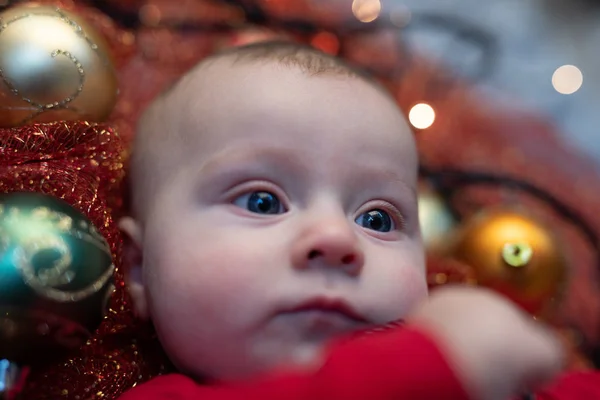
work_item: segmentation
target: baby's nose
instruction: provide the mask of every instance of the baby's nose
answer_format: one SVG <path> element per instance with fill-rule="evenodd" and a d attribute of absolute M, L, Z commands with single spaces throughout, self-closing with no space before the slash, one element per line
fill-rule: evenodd
<path fill-rule="evenodd" d="M 359 242 L 356 231 L 352 225 L 352 223 L 344 218 L 331 219 L 323 220 L 303 233 L 299 238 L 294 248 L 293 255 L 293 263 L 295 267 L 300 269 L 310 267 L 311 265 L 335 268 L 340 268 L 350 275 L 359 275 L 364 264 L 364 255 Z"/>

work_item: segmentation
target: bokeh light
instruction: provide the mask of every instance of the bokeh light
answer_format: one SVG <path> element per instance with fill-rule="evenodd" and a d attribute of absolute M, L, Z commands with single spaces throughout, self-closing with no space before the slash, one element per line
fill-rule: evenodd
<path fill-rule="evenodd" d="M 409 113 L 409 120 L 412 125 L 416 128 L 421 130 L 426 129 L 432 126 L 435 121 L 436 117 L 436 113 L 432 106 L 428 104 L 424 103 L 419 103 L 412 108 Z"/>
<path fill-rule="evenodd" d="M 579 90 L 582 86 L 583 82 L 583 75 L 580 69 L 573 65 L 564 65 L 557 69 L 554 73 L 552 78 L 552 82 L 554 89 L 558 92 L 562 94 L 568 95 L 573 94 Z"/>
<path fill-rule="evenodd" d="M 138 13 L 141 22 L 145 25 L 149 27 L 155 26 L 159 25 L 162 19 L 162 14 L 161 10 L 158 6 L 151 4 L 146 4 L 140 8 Z"/>
<path fill-rule="evenodd" d="M 352 7 L 352 11 L 355 17 L 360 21 L 366 23 L 372 22 L 378 18 L 381 12 L 381 2 L 378 0 L 353 0 Z"/>

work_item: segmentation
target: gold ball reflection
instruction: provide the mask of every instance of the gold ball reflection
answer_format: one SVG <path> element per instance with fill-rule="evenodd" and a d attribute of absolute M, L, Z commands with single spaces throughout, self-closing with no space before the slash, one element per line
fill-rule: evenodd
<path fill-rule="evenodd" d="M 0 109 L 0 127 L 11 127 L 33 122 L 47 122 L 61 120 L 85 120 L 98 122 L 106 119 L 115 105 L 117 94 L 117 76 L 108 54 L 108 47 L 100 36 L 88 23 L 76 16 L 57 8 L 43 6 L 23 5 L 11 8 L 0 14 Z"/>
<path fill-rule="evenodd" d="M 561 244 L 549 229 L 531 217 L 515 210 L 495 209 L 481 214 L 466 223 L 458 235 L 458 239 L 451 251 L 452 257 L 473 267 L 478 285 L 494 289 L 510 298 L 532 314 L 545 315 L 553 300 L 557 300 L 566 288 L 567 267 Z"/>

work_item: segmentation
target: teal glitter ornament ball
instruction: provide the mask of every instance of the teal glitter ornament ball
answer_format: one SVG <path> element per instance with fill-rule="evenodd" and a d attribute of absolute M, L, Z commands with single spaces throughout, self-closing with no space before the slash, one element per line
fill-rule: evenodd
<path fill-rule="evenodd" d="M 102 321 L 106 297 L 112 286 L 113 265 L 108 244 L 84 215 L 62 200 L 39 193 L 10 193 L 0 195 L 0 358 L 22 365 L 34 366 L 52 361 L 83 344 Z"/>

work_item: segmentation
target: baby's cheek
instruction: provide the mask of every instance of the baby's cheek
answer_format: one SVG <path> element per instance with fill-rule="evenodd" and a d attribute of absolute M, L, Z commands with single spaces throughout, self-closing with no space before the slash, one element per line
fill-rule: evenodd
<path fill-rule="evenodd" d="M 224 316 L 229 316 L 244 310 L 247 304 L 261 293 L 254 293 L 263 287 L 271 275 L 264 273 L 265 260 L 260 259 L 247 248 L 240 239 L 237 249 L 231 241 L 218 240 L 206 241 L 199 240 L 192 246 L 186 246 L 171 256 L 169 266 L 160 265 L 162 285 L 169 286 L 171 290 L 177 291 L 176 297 L 189 304 L 195 304 L 191 308 L 194 312 L 213 313 Z"/>
<path fill-rule="evenodd" d="M 383 318 L 386 322 L 390 320 L 403 318 L 415 308 L 419 304 L 426 299 L 428 294 L 425 275 L 423 270 L 410 266 L 402 266 L 397 268 L 384 279 L 379 284 L 373 295 L 377 297 L 377 302 L 386 314 Z"/>
<path fill-rule="evenodd" d="M 428 289 L 425 272 L 415 268 L 408 268 L 404 271 L 402 292 L 404 293 L 403 299 L 408 306 L 410 311 L 416 306 L 427 298 L 428 294 Z"/>

